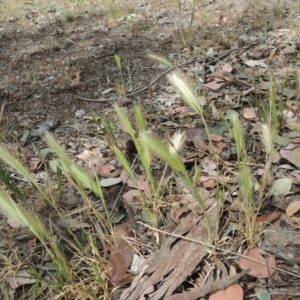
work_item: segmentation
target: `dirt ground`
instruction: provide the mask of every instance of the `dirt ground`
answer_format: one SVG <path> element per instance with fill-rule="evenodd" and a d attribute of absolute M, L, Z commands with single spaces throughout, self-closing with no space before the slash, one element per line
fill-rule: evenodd
<path fill-rule="evenodd" d="M 55 9 L 40 13 L 29 5 L 24 5 L 24 13 L 28 19 L 24 21 L 12 16 L 9 25 L 3 26 L 0 42 L 1 60 L 0 68 L 1 76 L 0 97 L 5 106 L 5 117 L 14 116 L 14 125 L 25 123 L 30 128 L 36 121 L 47 118 L 59 117 L 65 121 L 74 119 L 77 110 L 92 110 L 97 114 L 103 115 L 103 108 L 112 105 L 77 101 L 76 96 L 94 99 L 124 96 L 132 91 L 147 87 L 151 81 L 163 70 L 145 56 L 150 53 L 158 54 L 176 63 L 193 55 L 202 56 L 211 46 L 216 53 L 239 46 L 263 34 L 258 21 L 250 18 L 258 18 L 261 16 L 252 16 L 245 7 L 237 3 L 227 7 L 220 2 L 199 3 L 196 9 L 191 32 L 187 29 L 191 18 L 191 2 L 184 5 L 180 17 L 176 3 L 135 3 L 135 13 L 121 14 L 116 21 L 96 7 L 90 7 L 85 11 L 74 16 L 56 17 L 57 13 Z M 165 78 L 161 79 L 156 87 L 149 87 L 145 93 L 137 95 L 133 100 L 145 103 L 164 86 Z M 120 55 L 122 62 L 122 76 L 115 60 L 113 55 Z M 76 72 L 80 72 L 80 83 L 74 87 L 69 86 L 76 76 Z M 267 23 L 274 22 L 265 8 L 261 8 Z M 280 20 L 276 22 L 276 27 L 280 26 Z M 190 54 L 191 47 L 196 50 Z M 226 7 L 225 13 L 221 10 Z"/>
<path fill-rule="evenodd" d="M 94 12 L 92 8 L 69 19 L 56 18 L 56 10 L 40 13 L 25 4 L 24 13 L 30 19 L 20 22 L 16 19 L 12 18 L 8 29 L 4 30 L 0 41 L 1 61 L 1 100 L 6 103 L 6 113 L 17 113 L 16 123 L 27 121 L 34 122 L 40 119 L 47 118 L 60 117 L 64 120 L 73 120 L 76 111 L 82 109 L 87 110 L 92 109 L 96 114 L 103 113 L 103 108 L 108 105 L 85 103 L 76 100 L 76 96 L 94 99 L 101 98 L 105 93 L 105 98 L 126 95 L 131 91 L 146 87 L 161 71 L 154 62 L 146 58 L 146 54 L 153 53 L 169 58 L 174 63 L 190 56 L 188 45 L 184 40 L 184 34 L 180 33 L 179 14 L 176 5 L 141 3 L 136 5 L 137 13 L 123 14 L 117 20 L 113 20 L 99 10 Z M 197 29 L 193 28 L 193 45 L 204 51 L 213 45 L 215 53 L 230 49 L 231 44 L 239 41 L 230 41 L 230 34 L 228 29 L 217 26 L 220 12 L 213 12 L 217 4 L 209 3 L 202 8 L 199 3 L 199 9 L 208 11 L 211 18 L 208 25 L 197 19 L 202 17 L 204 13 L 197 13 L 194 20 Z M 183 12 L 181 23 L 186 28 L 190 18 L 191 7 L 187 6 Z M 81 84 L 73 88 L 69 86 L 77 71 L 81 71 L 80 80 Z M 113 55 L 119 55 L 122 60 L 122 78 L 117 64 Z M 145 93 L 134 99 L 144 103 L 150 96 Z M 164 79 L 159 82 L 160 87 L 164 85 Z"/>
<path fill-rule="evenodd" d="M 100 14 L 82 13 L 67 23 L 51 18 L 51 12 L 42 17 L 30 15 L 31 20 L 19 29 L 18 21 L 11 25 L 11 30 L 3 35 L 1 41 L 1 100 L 6 103 L 6 112 L 14 113 L 19 112 L 17 120 L 29 118 L 31 122 L 47 117 L 59 116 L 64 120 L 73 120 L 76 111 L 82 109 L 87 110 L 91 109 L 97 114 L 103 113 L 103 108 L 108 105 L 94 104 L 77 101 L 75 95 L 95 99 L 102 97 L 102 92 L 107 91 L 105 95 L 107 99 L 114 95 L 127 93 L 131 90 L 146 86 L 161 70 L 154 67 L 152 62 L 145 58 L 148 53 L 157 53 L 167 56 L 172 53 L 178 55 L 182 46 L 181 40 L 174 36 L 174 29 L 170 21 L 172 12 L 165 9 L 158 11 L 154 12 L 155 16 L 148 18 L 142 15 L 131 17 L 126 15 L 110 26 L 109 17 Z M 126 87 L 117 89 L 122 84 L 118 67 L 113 55 L 119 55 L 122 60 L 122 79 Z M 69 86 L 77 71 L 81 71 L 80 86 L 73 88 Z"/>

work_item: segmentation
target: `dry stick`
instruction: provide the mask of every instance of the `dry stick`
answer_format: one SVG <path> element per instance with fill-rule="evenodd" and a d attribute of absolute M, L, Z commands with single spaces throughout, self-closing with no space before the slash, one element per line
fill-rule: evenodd
<path fill-rule="evenodd" d="M 36 91 L 38 87 L 36 87 L 24 97 L 26 98 L 24 99 L 27 99 L 36 92 Z"/>
<path fill-rule="evenodd" d="M 214 293 L 220 290 L 224 290 L 235 283 L 240 279 L 246 274 L 249 273 L 250 269 L 248 269 L 236 274 L 229 276 L 225 277 L 216 282 L 217 281 L 210 282 L 204 285 L 197 286 L 189 290 L 178 294 L 174 294 L 166 297 L 167 300 L 171 300 L 192 299 L 198 299 L 205 296 L 205 295 Z"/>
<path fill-rule="evenodd" d="M 187 61 L 180 64 L 174 66 L 168 69 L 158 76 L 153 80 L 145 87 L 131 93 L 126 96 L 131 97 L 140 93 L 147 91 L 149 87 L 153 85 L 168 73 L 177 68 L 179 68 L 185 66 L 194 62 L 198 62 L 207 60 L 208 59 L 219 61 L 223 59 L 228 56 L 231 52 L 247 49 L 252 46 L 252 45 L 244 47 L 233 49 L 226 51 L 222 53 L 216 57 L 208 57 L 202 58 L 194 57 L 191 59 Z M 93 99 L 76 96 L 77 101 L 98 102 L 108 102 L 115 101 L 119 99 L 119 97 L 117 97 L 106 99 Z M 209 65 L 209 62 L 202 64 L 203 67 Z"/>
<path fill-rule="evenodd" d="M 72 65 L 74 65 L 79 64 L 85 60 L 90 58 L 92 57 L 96 59 L 104 58 L 110 56 L 114 55 L 115 53 L 116 47 L 114 46 L 112 51 L 110 53 L 101 55 L 92 55 L 88 57 L 77 60 L 72 61 L 71 64 Z"/>
<path fill-rule="evenodd" d="M 233 251 L 222 249 L 218 247 L 193 239 L 180 235 L 163 231 L 150 226 L 139 221 L 137 221 L 137 222 L 145 227 L 166 235 L 196 243 L 214 249 L 221 251 L 225 253 L 235 255 L 241 258 L 243 258 L 260 264 L 276 270 L 285 274 L 293 276 L 297 278 L 300 278 L 300 274 L 298 274 L 291 272 L 275 267 L 269 266 L 269 265 L 244 255 L 233 252 Z"/>

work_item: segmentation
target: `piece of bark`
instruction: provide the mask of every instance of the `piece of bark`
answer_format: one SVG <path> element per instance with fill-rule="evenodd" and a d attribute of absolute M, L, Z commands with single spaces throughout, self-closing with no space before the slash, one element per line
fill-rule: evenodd
<path fill-rule="evenodd" d="M 242 277 L 250 271 L 250 269 L 247 269 L 237 274 L 223 278 L 221 280 L 209 283 L 209 284 L 198 286 L 189 290 L 185 292 L 172 295 L 165 298 L 165 300 L 180 300 L 185 299 L 194 300 L 205 296 L 205 295 L 214 293 L 220 290 L 223 290 L 237 282 Z"/>
<path fill-rule="evenodd" d="M 154 285 L 159 287 L 155 292 L 151 294 L 149 299 L 165 299 L 173 294 L 173 293 L 194 271 L 199 264 L 207 254 L 208 247 L 200 244 L 169 236 L 164 241 L 160 249 L 155 252 L 149 259 L 147 259 L 141 268 L 142 271 L 136 277 L 129 288 L 123 293 L 120 299 L 123 300 L 139 299 L 139 296 L 150 286 Z M 216 206 L 210 209 L 207 213 L 207 217 L 210 223 L 210 230 L 208 233 L 204 217 L 191 212 L 188 216 L 182 219 L 173 233 L 179 235 L 183 235 L 187 238 L 201 240 L 201 242 L 209 244 L 215 240 L 215 235 L 217 230 L 216 221 L 218 211 Z"/>

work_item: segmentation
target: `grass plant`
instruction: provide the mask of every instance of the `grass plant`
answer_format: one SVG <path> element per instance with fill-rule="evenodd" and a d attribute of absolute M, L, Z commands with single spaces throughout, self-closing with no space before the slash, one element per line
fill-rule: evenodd
<path fill-rule="evenodd" d="M 68 265 L 65 256 L 62 252 L 54 236 L 52 236 L 48 229 L 47 229 L 45 225 L 34 211 L 29 211 L 23 208 L 19 205 L 3 190 L 1 190 L 0 195 L 1 211 L 6 215 L 12 218 L 17 221 L 21 224 L 29 228 L 32 233 L 36 236 L 45 248 L 52 259 L 53 263 L 56 268 L 57 274 L 59 279 L 62 283 L 66 283 L 70 281 L 70 274 Z"/>
<path fill-rule="evenodd" d="M 198 200 L 201 208 L 205 216 L 205 206 L 196 186 L 196 180 L 199 178 L 191 178 L 178 152 L 184 141 L 184 134 L 178 133 L 173 136 L 168 145 L 165 144 L 152 137 L 150 133 L 147 133 L 144 119 L 141 110 L 138 106 L 135 106 L 135 117 L 137 125 L 138 133 L 139 138 L 136 138 L 136 133 L 131 124 L 126 114 L 122 111 L 120 107 L 115 106 L 115 108 L 119 117 L 134 143 L 143 167 L 144 175 L 150 187 L 150 195 L 155 195 L 154 199 L 150 201 L 156 210 L 160 205 L 161 193 L 158 188 L 159 186 L 153 177 L 151 170 L 151 162 L 154 153 L 156 155 L 162 160 L 166 162 L 167 164 L 173 171 L 186 185 L 192 189 L 195 196 Z M 178 91 L 187 105 L 189 105 L 193 110 L 199 114 L 209 136 L 209 132 L 207 124 L 203 114 L 203 103 L 199 102 L 194 91 L 189 86 L 181 77 L 178 73 L 174 73 L 168 77 L 171 82 Z M 115 147 L 115 152 L 121 162 L 132 180 L 134 180 L 134 175 L 124 155 Z M 206 217 L 206 224 L 208 231 L 210 227 L 209 220 Z M 213 149 L 212 141 L 208 138 L 212 149 Z"/>
<path fill-rule="evenodd" d="M 272 164 L 272 158 L 275 148 L 275 143 L 274 141 L 279 132 L 283 98 L 281 96 L 278 103 L 277 90 L 273 81 L 273 77 L 270 77 L 270 90 L 268 104 L 264 110 L 266 123 L 262 123 L 260 130 L 261 132 L 261 140 L 265 150 L 265 162 L 264 171 L 260 185 L 256 184 L 251 174 L 248 164 L 248 157 L 252 153 L 247 153 L 243 127 L 237 115 L 231 119 L 231 132 L 235 143 L 239 176 L 239 194 L 238 192 L 239 209 L 242 216 L 240 219 L 240 228 L 248 245 L 255 246 L 260 239 L 264 229 L 258 225 L 256 220 L 263 205 L 266 195 L 268 195 L 267 186 L 267 181 L 269 177 Z"/>
<path fill-rule="evenodd" d="M 36 278 L 38 287 L 45 286 L 62 297 L 73 294 L 78 293 L 84 298 L 89 297 L 94 300 L 99 294 L 99 287 L 102 287 L 102 294 L 107 296 L 107 281 L 105 273 L 107 271 L 106 262 L 99 250 L 99 242 L 96 233 L 82 231 L 84 237 L 80 238 L 74 234 L 63 217 L 59 212 L 55 202 L 42 188 L 35 179 L 18 160 L 18 159 L 5 148 L 1 145 L 1 152 L 0 156 L 1 160 L 13 168 L 16 172 L 24 177 L 31 183 L 39 198 L 46 201 L 56 212 L 61 223 L 67 231 L 72 240 L 67 240 L 65 236 L 61 236 L 62 241 L 58 241 L 56 228 L 51 226 L 51 220 L 48 227 L 36 212 L 34 208 L 25 203 L 25 208 L 22 203 L 14 200 L 3 189 L 0 192 L 1 213 L 16 220 L 21 224 L 27 227 L 30 232 L 39 240 L 51 258 L 55 271 L 53 278 L 48 281 L 44 277 L 42 278 L 37 270 L 31 269 L 30 274 Z M 108 235 L 112 232 L 112 225 L 110 221 L 110 216 L 105 204 L 101 187 L 98 181 L 93 179 L 80 168 L 73 164 L 63 150 L 54 139 L 50 133 L 46 133 L 45 138 L 49 146 L 59 157 L 59 167 L 67 179 L 72 182 L 81 195 L 86 204 L 85 211 L 95 216 L 95 222 L 98 222 Z M 101 214 L 91 205 L 90 200 L 86 192 L 87 187 L 99 196 L 103 201 L 104 207 L 106 212 L 105 217 Z M 88 278 L 89 289 L 79 278 Z M 73 264 L 70 266 L 68 253 L 71 253 Z M 86 272 L 80 269 L 83 265 L 87 270 L 91 270 Z M 70 290 L 66 289 L 70 286 Z"/>
<path fill-rule="evenodd" d="M 114 107 L 124 127 L 129 134 L 136 148 L 139 157 L 141 161 L 141 165 L 143 174 L 147 182 L 149 189 L 141 193 L 142 198 L 146 207 L 151 207 L 152 211 L 155 212 L 159 211 L 161 195 L 161 190 L 158 189 L 158 183 L 153 176 L 151 166 L 152 157 L 149 151 L 149 147 L 136 138 L 136 132 L 133 127 L 128 117 L 122 109 L 116 104 Z M 122 164 L 127 173 L 130 178 L 134 182 L 137 187 L 139 186 L 137 182 L 136 177 L 128 161 L 123 153 L 115 145 L 114 150 L 116 155 Z M 139 132 L 145 132 L 146 126 L 141 109 L 138 105 L 134 107 L 135 115 L 136 125 Z M 157 226 L 157 224 L 152 224 L 153 226 Z"/>

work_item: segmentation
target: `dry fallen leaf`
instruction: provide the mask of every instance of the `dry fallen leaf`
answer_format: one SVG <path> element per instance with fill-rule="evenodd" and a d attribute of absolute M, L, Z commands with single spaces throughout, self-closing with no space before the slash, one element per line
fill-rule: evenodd
<path fill-rule="evenodd" d="M 271 62 L 276 53 L 277 49 L 278 48 L 275 48 L 271 50 L 268 58 L 269 62 L 270 60 Z"/>
<path fill-rule="evenodd" d="M 209 156 L 205 156 L 201 161 L 201 166 L 202 168 L 207 170 L 208 169 L 215 170 L 217 167 L 217 165 L 215 161 L 211 158 Z"/>
<path fill-rule="evenodd" d="M 170 215 L 173 221 L 177 224 L 178 224 L 180 220 L 180 216 L 185 213 L 190 211 L 191 210 L 186 207 L 180 207 L 172 209 L 171 210 L 171 215 Z"/>
<path fill-rule="evenodd" d="M 276 149 L 272 154 L 272 163 L 276 164 L 277 163 L 278 163 L 281 158 L 280 154 Z"/>
<path fill-rule="evenodd" d="M 100 157 L 102 156 L 99 152 L 98 154 L 98 150 L 95 146 L 91 146 L 89 149 L 85 149 L 81 154 L 75 156 L 78 158 L 84 160 L 86 160 L 99 155 Z"/>
<path fill-rule="evenodd" d="M 155 290 L 154 285 L 150 285 L 149 287 L 148 285 L 148 289 L 147 287 L 140 296 L 138 300 L 145 300 L 149 298 L 144 296 L 150 294 Z"/>
<path fill-rule="evenodd" d="M 202 185 L 203 187 L 208 189 L 213 188 L 216 186 L 216 181 L 210 178 L 211 177 L 204 176 L 200 176 L 199 181 Z"/>
<path fill-rule="evenodd" d="M 246 65 L 252 67 L 259 66 L 264 68 L 268 68 L 269 67 L 265 64 L 265 60 L 249 60 L 245 62 Z"/>
<path fill-rule="evenodd" d="M 101 176 L 105 176 L 111 174 L 111 172 L 115 170 L 115 167 L 109 164 L 105 164 L 100 166 L 99 165 L 99 169 L 98 171 Z"/>
<path fill-rule="evenodd" d="M 216 146 L 218 150 L 217 151 L 217 152 L 219 155 L 226 146 L 226 144 L 224 142 L 220 141 L 218 142 L 216 142 L 215 145 Z"/>
<path fill-rule="evenodd" d="M 30 171 L 35 172 L 41 169 L 41 168 L 43 164 L 42 165 L 42 160 L 40 158 L 36 157 L 37 158 L 31 158 L 29 161 L 30 167 Z"/>
<path fill-rule="evenodd" d="M 178 114 L 185 115 L 188 111 L 189 113 L 189 107 L 183 106 L 182 107 L 178 107 L 173 109 L 170 111 L 170 115 L 174 115 Z"/>
<path fill-rule="evenodd" d="M 26 228 L 27 226 L 23 224 L 22 224 L 18 221 L 12 218 L 8 218 L 7 223 L 9 226 L 15 229 L 17 229 Z"/>
<path fill-rule="evenodd" d="M 140 202 L 141 194 L 138 190 L 134 190 L 132 189 L 128 191 L 122 196 L 122 197 L 127 204 L 128 205 L 130 205 L 133 201 L 134 197 L 135 198 Z M 141 200 L 141 204 L 143 203 Z"/>
<path fill-rule="evenodd" d="M 122 181 L 121 177 L 117 177 L 115 178 L 107 178 L 100 180 L 100 185 L 103 187 L 108 187 L 121 183 Z"/>
<path fill-rule="evenodd" d="M 271 212 L 260 216 L 256 218 L 256 223 L 259 224 L 266 223 L 270 223 L 276 220 L 280 217 L 281 213 L 279 212 Z"/>
<path fill-rule="evenodd" d="M 253 248 L 255 249 L 248 250 L 243 253 L 243 255 L 260 262 L 265 264 L 264 265 L 242 257 L 239 261 L 239 265 L 241 269 L 245 270 L 249 268 L 250 270 L 249 275 L 250 275 L 257 278 L 267 278 L 273 275 L 275 271 L 276 270 L 272 267 L 276 267 L 276 261 L 274 256 L 261 249 L 257 248 Z"/>
<path fill-rule="evenodd" d="M 230 72 L 228 73 L 232 72 L 233 69 L 231 65 L 227 64 L 223 64 L 225 65 L 219 67 L 218 70 L 218 72 L 222 72 L 220 73 L 226 72 Z"/>
<path fill-rule="evenodd" d="M 201 128 L 192 128 L 188 130 L 188 139 L 187 139 L 188 141 L 193 140 L 193 138 L 197 137 L 195 136 L 200 136 L 203 131 L 203 129 Z"/>
<path fill-rule="evenodd" d="M 283 49 L 283 52 L 286 54 L 293 54 L 297 52 L 297 49 L 295 45 L 290 45 L 292 46 L 288 46 Z"/>
<path fill-rule="evenodd" d="M 77 155 L 77 159 L 78 158 L 85 161 L 86 165 L 86 170 L 88 174 L 92 177 L 96 174 L 98 174 L 105 177 L 114 177 L 118 175 L 119 174 L 114 174 L 111 172 L 115 170 L 115 167 L 109 164 L 103 164 L 107 159 L 102 157 L 102 155 L 98 150 L 96 147 L 92 146 L 89 150 L 84 150 L 81 154 Z"/>
<path fill-rule="evenodd" d="M 37 239 L 35 238 L 33 239 L 31 239 L 26 242 L 26 247 L 29 249 L 38 247 L 37 246 Z"/>
<path fill-rule="evenodd" d="M 146 181 L 144 176 L 140 175 L 136 175 L 135 177 L 135 181 L 134 181 L 130 178 L 125 170 L 122 170 L 120 177 L 121 178 L 123 183 L 128 185 L 130 187 L 136 188 L 136 189 L 148 191 L 149 189 L 149 187 L 147 181 Z"/>
<path fill-rule="evenodd" d="M 234 284 L 225 289 L 226 290 L 221 290 L 211 295 L 210 294 L 209 300 L 242 300 L 244 295 L 243 290 L 241 286 L 237 284 Z M 217 285 L 217 281 L 215 284 Z"/>
<path fill-rule="evenodd" d="M 243 113 L 243 117 L 246 119 L 253 119 L 257 117 L 256 113 L 254 109 L 255 108 L 250 107 L 252 108 L 245 108 Z"/>
<path fill-rule="evenodd" d="M 9 283 L 10 287 L 13 289 L 15 289 L 22 285 L 35 283 L 36 281 L 36 279 L 32 277 L 30 277 L 29 273 L 25 270 L 20 270 L 13 275 L 7 276 L 5 279 L 6 282 Z"/>
<path fill-rule="evenodd" d="M 295 201 L 291 203 L 290 203 L 286 209 L 286 214 L 291 217 L 292 216 L 297 213 L 300 209 L 300 201 Z"/>
<path fill-rule="evenodd" d="M 255 88 L 253 87 L 250 88 L 246 90 L 243 90 L 242 93 L 244 96 L 248 95 L 249 93 L 255 90 Z"/>
<path fill-rule="evenodd" d="M 71 88 L 75 88 L 79 86 L 80 86 L 81 82 L 80 75 L 82 72 L 83 71 L 79 71 L 75 72 L 75 77 L 71 83 L 70 83 L 69 87 Z"/>
<path fill-rule="evenodd" d="M 299 138 L 294 138 L 293 141 L 293 143 L 298 144 L 300 143 L 300 138 L 298 137 Z"/>
<path fill-rule="evenodd" d="M 128 179 L 127 184 L 130 187 L 132 187 L 140 190 L 149 191 L 149 187 L 147 182 L 144 176 L 142 175 L 136 175 L 136 182 L 130 179 Z"/>
<path fill-rule="evenodd" d="M 123 96 L 121 97 L 119 97 L 117 101 L 117 104 L 120 106 L 125 106 L 132 103 L 132 100 L 130 98 Z"/>
<path fill-rule="evenodd" d="M 211 133 L 213 134 L 210 134 L 210 139 L 215 142 L 218 142 L 224 139 L 223 138 L 222 136 L 215 133 Z"/>
<path fill-rule="evenodd" d="M 86 222 L 84 222 L 78 218 L 72 219 L 71 217 L 68 222 L 68 226 L 73 230 L 71 231 L 75 231 L 82 228 L 90 228 L 91 226 L 92 225 Z"/>
<path fill-rule="evenodd" d="M 111 250 L 110 256 L 108 264 L 108 275 L 110 279 L 112 284 L 116 286 L 122 283 L 125 278 L 127 273 L 127 269 L 128 269 L 132 262 L 132 258 L 134 253 L 134 247 L 128 242 L 123 238 L 131 236 L 127 223 L 122 223 L 124 224 L 117 225 L 114 230 L 113 237 L 114 235 L 114 243 Z"/>
<path fill-rule="evenodd" d="M 213 119 L 220 119 L 221 115 L 221 111 L 217 109 L 215 105 L 215 101 L 211 101 L 209 105 L 209 107 L 211 110 L 213 117 Z"/>
<path fill-rule="evenodd" d="M 221 82 L 220 84 L 220 80 L 214 80 L 214 81 L 206 83 L 205 85 L 204 83 L 204 87 L 208 88 L 207 89 L 215 91 L 220 89 L 224 84 L 224 82 Z"/>

